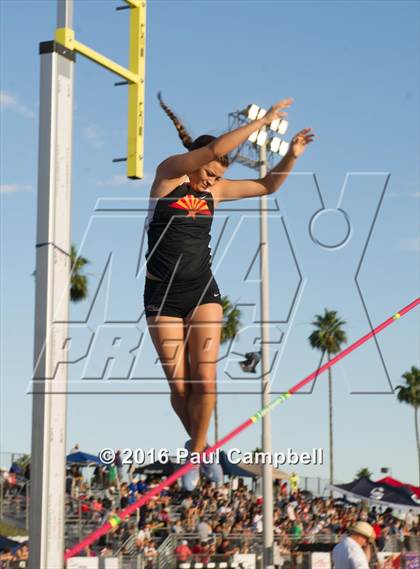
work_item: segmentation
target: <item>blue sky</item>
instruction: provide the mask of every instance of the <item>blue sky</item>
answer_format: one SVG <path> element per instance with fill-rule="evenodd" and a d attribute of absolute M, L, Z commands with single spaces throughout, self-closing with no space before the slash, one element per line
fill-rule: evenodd
<path fill-rule="evenodd" d="M 285 390 L 316 368 L 320 356 L 307 345 L 313 317 L 326 307 L 336 310 L 345 321 L 349 344 L 370 330 L 364 305 L 374 326 L 417 297 L 419 281 L 419 4 L 415 2 L 317 2 L 160 2 L 148 3 L 146 81 L 145 180 L 127 182 L 123 165 L 111 161 L 126 154 L 126 87 L 113 87 L 116 76 L 77 55 L 75 78 L 72 216 L 72 241 L 89 260 L 89 300 L 71 308 L 73 359 L 85 351 L 90 336 L 96 341 L 87 359 L 70 367 L 67 441 L 93 453 L 102 447 L 177 448 L 186 438 L 165 394 L 153 395 L 146 391 L 167 391 L 164 380 L 119 381 L 110 378 L 126 373 L 133 361 L 123 352 L 105 368 L 107 337 L 117 331 L 109 321 L 122 323 L 118 330 L 126 345 L 142 344 L 134 369 L 143 378 L 162 378 L 144 321 L 140 319 L 144 276 L 142 234 L 148 193 L 156 165 L 168 155 L 183 151 L 174 129 L 159 107 L 155 95 L 159 89 L 195 137 L 204 132 L 218 135 L 228 128 L 227 114 L 254 102 L 266 107 L 281 98 L 292 95 L 296 102 L 289 112 L 290 134 L 310 125 L 318 136 L 284 186 L 270 200 L 270 316 L 272 323 L 273 390 Z M 56 21 L 55 1 L 0 2 L 1 171 L 2 423 L 1 451 L 27 452 L 30 448 L 31 401 L 27 391 L 31 376 L 33 355 L 35 249 L 39 91 L 39 43 L 53 38 Z M 419 362 L 419 317 L 417 309 L 389 329 L 333 368 L 336 478 L 349 481 L 359 467 L 368 466 L 379 477 L 381 465 L 391 467 L 394 476 L 415 483 L 417 478 L 413 410 L 397 402 L 389 387 L 401 383 L 401 374 Z M 221 292 L 241 304 L 243 329 L 233 351 L 245 353 L 258 344 L 258 310 L 258 265 L 250 267 L 258 246 L 258 201 L 248 200 L 219 206 L 213 225 L 213 263 Z M 319 379 L 313 393 L 297 396 L 272 414 L 273 446 L 276 451 L 292 448 L 299 452 L 328 445 L 326 377 Z M 115 11 L 117 1 L 75 1 L 75 38 L 126 66 L 128 51 L 128 13 Z M 258 392 L 258 381 L 242 380 L 236 360 L 223 346 L 218 378 L 220 388 L 231 393 L 220 396 L 220 433 L 225 434 L 260 407 Z M 336 210 L 341 193 L 340 205 L 350 220 L 351 232 L 342 248 L 326 249 L 311 240 L 308 229 L 316 211 L 323 209 L 310 226 L 319 241 L 333 245 L 347 236 L 343 215 Z M 234 444 L 248 451 L 259 444 L 259 426 L 242 434 Z M 327 477 L 328 464 L 299 468 L 302 475 Z M 254 172 L 234 164 L 228 177 L 254 177 Z M 289 238 L 302 276 L 301 283 L 288 243 Z M 113 261 L 105 272 L 105 263 L 110 254 Z M 86 382 L 96 374 L 106 379 Z M 316 188 L 314 174 L 322 195 L 322 203 Z M 290 307 L 297 289 L 297 302 Z"/>

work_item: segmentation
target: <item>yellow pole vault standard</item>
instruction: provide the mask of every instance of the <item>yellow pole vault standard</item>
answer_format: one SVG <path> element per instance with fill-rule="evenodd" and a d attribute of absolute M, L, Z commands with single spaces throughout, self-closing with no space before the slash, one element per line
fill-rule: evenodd
<path fill-rule="evenodd" d="M 137 76 L 137 81 L 130 84 L 128 88 L 128 143 L 127 166 L 127 176 L 130 178 L 143 178 L 143 159 L 144 137 L 144 91 L 145 67 L 146 13 L 146 6 L 145 2 L 141 2 L 137 8 L 132 8 L 130 16 L 130 42 L 129 65 L 130 71 Z M 133 0 L 130 0 L 129 4 L 133 5 Z"/>
<path fill-rule="evenodd" d="M 127 156 L 127 177 L 133 179 L 141 179 L 143 175 L 144 131 L 144 93 L 145 71 L 146 11 L 146 0 L 125 0 L 130 8 L 129 70 L 75 39 L 75 31 L 70 28 L 56 28 L 55 38 L 57 42 L 70 50 L 78 53 L 125 79 L 128 83 L 128 133 Z"/>

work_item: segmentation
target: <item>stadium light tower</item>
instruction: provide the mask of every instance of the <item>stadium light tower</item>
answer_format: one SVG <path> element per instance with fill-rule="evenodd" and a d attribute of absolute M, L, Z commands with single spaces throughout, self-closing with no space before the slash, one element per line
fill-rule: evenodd
<path fill-rule="evenodd" d="M 260 279 L 261 351 L 262 377 L 261 384 L 262 406 L 266 405 L 271 401 L 270 378 L 269 343 L 269 274 L 267 204 L 267 196 L 260 196 Z M 240 146 L 233 159 L 259 172 L 260 177 L 264 177 L 267 172 L 267 166 L 271 160 L 285 155 L 289 147 L 289 143 L 278 136 L 274 136 L 274 132 L 282 136 L 287 132 L 288 122 L 284 119 L 277 119 L 271 123 L 269 128 L 265 127 L 252 133 L 246 142 Z M 263 536 L 264 540 L 263 565 L 264 569 L 270 569 L 274 568 L 273 559 L 273 485 L 272 466 L 268 464 L 263 464 Z M 234 129 L 258 118 L 262 118 L 266 114 L 266 110 L 252 103 L 247 109 L 229 114 L 229 126 L 230 130 Z M 269 413 L 262 418 L 262 448 L 265 453 L 272 454 L 271 427 L 271 417 Z"/>

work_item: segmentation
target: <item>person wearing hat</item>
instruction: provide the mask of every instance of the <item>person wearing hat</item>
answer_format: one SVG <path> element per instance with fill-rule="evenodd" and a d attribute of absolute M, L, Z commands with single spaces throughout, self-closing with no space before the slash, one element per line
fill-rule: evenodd
<path fill-rule="evenodd" d="M 332 554 L 333 564 L 335 569 L 369 569 L 369 563 L 371 555 L 371 544 L 373 544 L 375 539 L 375 532 L 373 528 L 369 523 L 362 521 L 357 521 L 354 525 L 349 528 L 348 533 L 349 535 L 342 539 L 339 544 L 334 547 Z"/>

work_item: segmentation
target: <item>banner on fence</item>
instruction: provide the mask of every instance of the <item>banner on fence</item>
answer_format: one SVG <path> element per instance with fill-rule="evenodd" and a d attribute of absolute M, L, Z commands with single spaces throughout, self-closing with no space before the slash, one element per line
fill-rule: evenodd
<path fill-rule="evenodd" d="M 401 553 L 383 552 L 378 552 L 378 559 L 381 563 L 382 569 L 402 569 L 402 558 Z"/>
<path fill-rule="evenodd" d="M 99 569 L 99 557 L 71 557 L 67 562 L 67 569 Z"/>
<path fill-rule="evenodd" d="M 121 568 L 120 559 L 117 557 L 102 557 L 100 562 L 99 569 L 119 569 Z"/>
<path fill-rule="evenodd" d="M 311 569 L 331 569 L 332 565 L 331 564 L 331 557 L 330 553 L 326 552 L 313 552 L 311 555 Z"/>
<path fill-rule="evenodd" d="M 256 569 L 256 555 L 254 554 L 235 554 L 234 556 L 234 560 L 236 563 L 240 563 L 242 568 L 245 569 Z"/>

